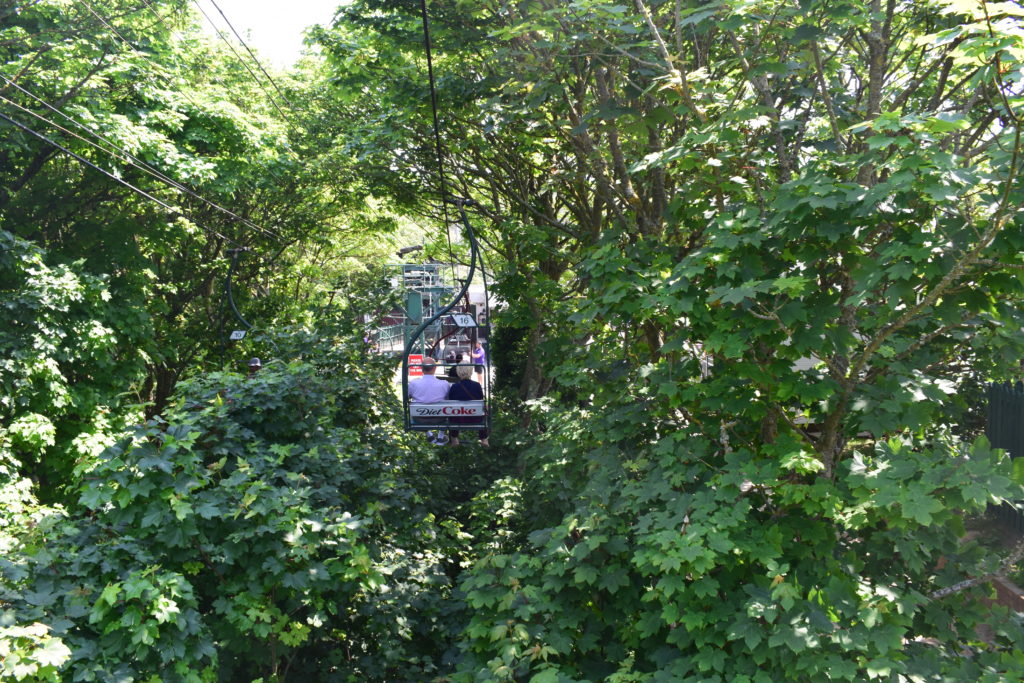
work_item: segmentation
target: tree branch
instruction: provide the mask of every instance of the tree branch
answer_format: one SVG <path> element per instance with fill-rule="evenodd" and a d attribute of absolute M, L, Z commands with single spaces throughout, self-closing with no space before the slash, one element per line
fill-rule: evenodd
<path fill-rule="evenodd" d="M 932 592 L 928 597 L 934 601 L 963 591 L 977 585 L 988 582 L 995 578 L 1002 578 L 1016 564 L 1024 557 L 1024 543 L 1019 543 L 1015 549 L 1003 560 L 997 570 L 979 577 L 971 578 Z"/>
<path fill-rule="evenodd" d="M 1010 218 L 1007 212 L 1010 194 L 1015 182 L 1021 145 L 1021 129 L 1018 125 L 1014 131 L 1014 145 L 1008 175 L 1000 202 L 988 228 L 981 236 L 977 244 L 955 264 L 936 286 L 916 304 L 910 307 L 896 320 L 886 325 L 869 341 L 861 355 L 854 363 L 848 376 L 851 380 L 858 377 L 871 357 L 889 336 L 906 325 L 923 310 L 931 306 L 938 298 L 961 278 L 971 266 L 975 264 L 984 250 L 989 247 Z"/>
<path fill-rule="evenodd" d="M 837 145 L 837 151 L 842 151 L 846 146 L 841 136 L 837 118 L 832 100 L 826 84 L 822 63 L 817 43 L 816 41 L 811 41 L 811 50 L 814 60 L 817 79 L 830 121 L 830 126 Z"/>

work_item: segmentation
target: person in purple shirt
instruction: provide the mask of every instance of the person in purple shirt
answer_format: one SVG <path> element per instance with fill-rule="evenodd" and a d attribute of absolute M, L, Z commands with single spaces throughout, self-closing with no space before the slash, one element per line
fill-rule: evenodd
<path fill-rule="evenodd" d="M 475 370 L 478 376 L 478 381 L 482 382 L 484 367 L 486 363 L 486 353 L 482 346 L 481 342 L 477 341 L 474 348 L 471 353 L 472 362 L 476 364 Z"/>

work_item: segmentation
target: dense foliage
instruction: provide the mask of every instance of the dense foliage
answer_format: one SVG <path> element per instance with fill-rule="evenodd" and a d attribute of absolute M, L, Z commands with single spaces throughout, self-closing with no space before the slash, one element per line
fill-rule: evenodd
<path fill-rule="evenodd" d="M 124 404 L 138 403 L 127 396 L 141 380 L 147 346 L 148 319 L 134 307 L 113 304 L 106 279 L 82 271 L 82 264 L 49 264 L 41 249 L 6 232 L 0 232 L 0 295 L 4 296 L 0 317 L 0 447 L 0 481 L 9 481 L 20 473 L 31 476 L 47 496 L 57 496 L 78 459 L 95 456 L 117 430 L 124 428 Z"/>
<path fill-rule="evenodd" d="M 976 540 L 965 540 L 965 521 L 992 503 L 1024 499 L 1024 470 L 982 438 L 981 386 L 1016 374 L 1024 347 L 1021 123 L 1024 116 L 1024 11 L 984 0 L 447 0 L 430 6 L 449 192 L 470 198 L 502 307 L 489 343 L 497 371 L 494 448 L 435 449 L 398 429 L 393 360 L 373 353 L 363 336 L 396 302 L 385 270 L 395 241 L 422 240 L 422 226 L 443 226 L 418 2 L 355 0 L 310 34 L 324 53 L 276 76 L 282 93 L 255 82 L 234 54 L 202 36 L 187 5 L 179 0 L 14 3 L 0 9 L 0 110 L 167 204 L 162 208 L 8 122 L 0 123 L 0 680 L 266 680 L 536 681 L 1014 680 L 1024 675 L 1020 618 L 987 602 L 1004 561 Z M 105 149 L 54 125 L 62 112 L 103 133 Z M 424 258 L 446 258 L 444 228 L 429 228 Z M 228 344 L 234 305 L 254 327 L 241 343 Z M 251 377 L 230 371 L 249 354 L 264 357 L 265 368 Z M 202 197 L 158 179 L 144 161 Z M 225 301 L 222 281 L 231 271 L 234 301 Z"/>
<path fill-rule="evenodd" d="M 450 606 L 449 550 L 465 553 L 464 531 L 437 521 L 437 513 L 450 518 L 452 499 L 473 500 L 474 484 L 440 472 L 437 455 L 379 418 L 395 405 L 387 361 L 350 357 L 338 373 L 323 375 L 311 363 L 273 363 L 253 377 L 217 372 L 183 383 L 165 416 L 135 428 L 82 472 L 78 504 L 72 511 L 9 509 L 4 537 L 9 559 L 3 561 L 3 599 L 12 628 L 48 627 L 44 636 L 70 649 L 61 660 L 67 680 L 244 680 L 292 677 L 419 680 L 437 674 L 457 609 Z M 10 670 L 18 678 L 17 666 L 44 665 L 54 648 L 41 638 L 16 646 Z M 474 467 L 464 463 L 459 478 Z"/>
<path fill-rule="evenodd" d="M 502 321 L 527 335 L 533 369 L 520 362 L 519 396 L 533 398 L 537 443 L 526 455 L 529 544 L 479 564 L 464 584 L 475 616 L 464 636 L 460 677 L 479 680 L 735 680 L 1001 677 L 1023 666 L 1012 626 L 994 652 L 976 641 L 979 588 L 938 601 L 928 597 L 942 587 L 988 571 L 979 549 L 958 545 L 963 520 L 995 497 L 1020 495 L 1005 458 L 951 436 L 951 431 L 975 439 L 978 423 L 967 411 L 977 379 L 1012 373 L 1021 354 L 1019 182 L 1022 35 L 1017 7 L 979 2 L 644 3 L 629 6 L 602 2 L 476 3 L 440 17 L 437 42 L 449 75 L 443 82 L 458 189 L 482 200 L 493 214 L 488 236 L 505 262 L 499 289 L 510 305 Z M 404 4 L 367 1 L 350 8 L 331 48 L 341 83 L 364 92 L 373 69 L 402 57 L 410 69 L 421 59 Z M 393 165 L 424 166 L 429 156 L 393 156 L 384 143 L 391 130 L 414 127 L 421 118 L 408 88 L 381 87 L 359 105 L 374 108 L 393 125 L 359 136 Z"/>

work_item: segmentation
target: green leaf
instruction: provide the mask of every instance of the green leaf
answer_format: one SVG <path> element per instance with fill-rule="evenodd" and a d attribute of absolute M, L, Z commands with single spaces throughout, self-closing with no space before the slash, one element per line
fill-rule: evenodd
<path fill-rule="evenodd" d="M 943 505 L 939 500 L 927 495 L 917 495 L 910 497 L 906 497 L 901 500 L 901 504 L 904 516 L 911 518 L 920 524 L 926 526 L 932 523 L 932 515 L 943 509 Z"/>
<path fill-rule="evenodd" d="M 113 606 L 117 604 L 121 589 L 121 583 L 113 583 L 106 586 L 101 593 L 99 600 L 101 602 L 106 602 L 108 605 Z"/>
<path fill-rule="evenodd" d="M 809 24 L 801 24 L 794 29 L 792 36 L 793 40 L 798 43 L 812 41 L 819 39 L 824 33 L 823 29 L 817 25 Z"/>
<path fill-rule="evenodd" d="M 1019 485 L 1024 485 L 1024 457 L 1012 459 L 1012 478 L 1013 482 Z"/>
<path fill-rule="evenodd" d="M 534 675 L 530 679 L 530 683 L 557 683 L 559 679 L 558 670 L 551 668 L 542 671 Z"/>
<path fill-rule="evenodd" d="M 588 565 L 581 565 L 574 570 L 574 579 L 578 582 L 590 585 L 594 584 L 596 581 L 599 573 L 595 567 Z"/>
<path fill-rule="evenodd" d="M 45 640 L 43 647 L 38 649 L 33 652 L 33 656 L 40 665 L 59 668 L 70 659 L 72 652 L 60 639 L 51 637 Z"/>
<path fill-rule="evenodd" d="M 780 277 L 771 283 L 772 290 L 776 291 L 785 292 L 791 295 L 796 295 L 801 292 L 809 281 L 808 278 L 797 276 Z"/>

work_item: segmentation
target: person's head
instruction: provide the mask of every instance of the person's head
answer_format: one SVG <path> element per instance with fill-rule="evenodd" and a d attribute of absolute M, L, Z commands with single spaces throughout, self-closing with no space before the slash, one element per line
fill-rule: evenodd
<path fill-rule="evenodd" d="M 459 379 L 465 380 L 470 379 L 473 373 L 473 367 L 466 365 L 456 367 L 456 373 Z"/>
<path fill-rule="evenodd" d="M 476 342 L 475 343 L 475 348 L 479 349 L 482 348 L 482 342 L 478 341 Z"/>
<path fill-rule="evenodd" d="M 257 372 L 261 369 L 262 365 L 261 360 L 257 357 L 253 357 L 248 363 L 248 370 L 249 374 L 253 374 Z"/>
<path fill-rule="evenodd" d="M 458 353 L 455 358 L 455 362 L 457 363 L 461 363 L 463 361 L 464 357 L 462 353 Z"/>
<path fill-rule="evenodd" d="M 436 364 L 433 358 L 425 358 L 422 362 L 421 368 L 424 375 L 433 375 L 436 369 Z"/>

